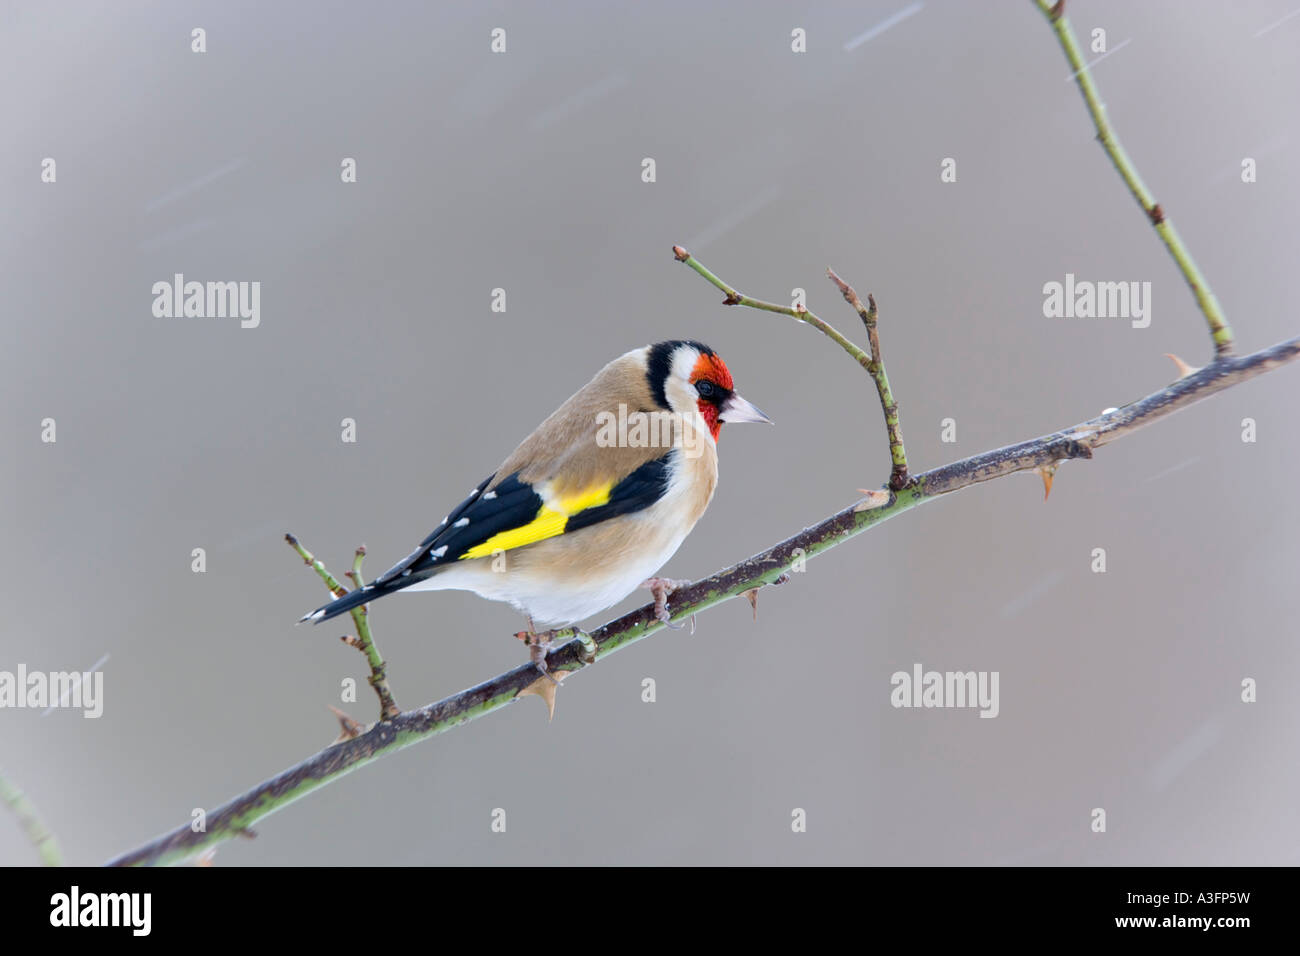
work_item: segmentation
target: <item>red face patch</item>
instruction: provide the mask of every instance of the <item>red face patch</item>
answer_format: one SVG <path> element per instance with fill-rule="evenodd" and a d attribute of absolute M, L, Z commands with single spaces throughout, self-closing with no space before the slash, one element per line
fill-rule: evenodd
<path fill-rule="evenodd" d="M 726 365 L 718 355 L 701 354 L 692 371 L 690 382 L 693 385 L 702 379 L 707 379 L 727 390 L 734 389 L 733 379 Z"/>
<path fill-rule="evenodd" d="M 727 392 L 734 390 L 733 379 L 723 360 L 715 354 L 701 354 L 692 371 L 689 382 L 693 385 L 706 379 Z M 717 404 L 700 398 L 697 402 L 697 407 L 709 428 L 715 442 L 719 439 L 721 424 L 719 420 L 719 409 Z"/>
<path fill-rule="evenodd" d="M 700 400 L 698 400 L 697 406 L 709 429 L 715 442 L 719 441 L 721 422 L 718 420 L 719 410 L 716 405 Z"/>

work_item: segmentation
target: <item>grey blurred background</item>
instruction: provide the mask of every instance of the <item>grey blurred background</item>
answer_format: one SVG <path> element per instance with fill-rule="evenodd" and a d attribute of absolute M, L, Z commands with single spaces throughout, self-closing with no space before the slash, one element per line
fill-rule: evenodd
<path fill-rule="evenodd" d="M 726 428 L 718 497 L 665 573 L 699 578 L 813 523 L 887 477 L 887 449 L 870 381 L 824 337 L 783 317 L 731 309 L 669 253 L 680 242 L 744 292 L 786 302 L 802 286 L 812 308 L 856 338 L 861 326 L 822 276 L 828 264 L 881 303 L 884 346 L 913 465 L 918 470 L 1080 421 L 1172 380 L 1168 351 L 1202 365 L 1209 337 L 1178 272 L 1102 153 L 1055 38 L 1031 3 L 927 2 L 870 40 L 862 35 L 910 6 L 895 0 L 851 3 L 5 4 L 1 34 L 3 290 L 4 471 L 0 669 L 82 670 L 104 656 L 105 716 L 0 710 L 0 767 L 37 802 L 72 863 L 97 863 L 218 804 L 329 743 L 343 677 L 361 682 L 355 717 L 374 719 L 361 656 L 337 641 L 350 624 L 295 629 L 293 621 L 328 595 L 280 538 L 290 529 L 340 573 L 363 541 L 372 576 L 400 558 L 551 409 L 618 353 L 660 338 L 691 336 L 713 344 L 776 429 Z M 1298 369 L 1281 369 L 1062 469 L 1049 503 L 1032 475 L 982 485 L 902 516 L 810 563 L 807 574 L 761 597 L 757 624 L 743 600 L 706 612 L 696 634 L 659 634 L 564 684 L 553 724 L 533 699 L 369 766 L 262 822 L 259 839 L 223 846 L 218 864 L 662 863 L 1147 864 L 1300 863 L 1295 496 Z M 1113 52 L 1093 71 L 1122 140 L 1213 284 L 1245 351 L 1300 332 L 1288 290 L 1297 263 L 1300 31 L 1295 2 L 1075 2 L 1069 14 L 1081 37 L 1102 26 Z M 390 597 L 371 616 L 400 704 L 414 708 L 521 663 L 513 609 L 452 592 Z M 889 676 L 918 662 L 933 670 L 999 670 L 1001 714 L 891 708 Z M 1044 319 L 1042 285 L 1065 277 L 1152 282 L 1153 322 Z M 261 323 L 152 317 L 152 283 L 187 279 L 261 281 Z M 0 863 L 36 861 L 10 816 L 0 815 Z M 1259 703 L 1240 703 L 1242 678 L 1259 680 Z M 506 28 L 508 53 L 489 53 L 491 28 Z M 1107 809 L 1108 833 L 1089 832 L 1091 808 Z M 342 157 L 357 159 L 358 183 L 340 183 Z M 1241 158 L 1257 159 L 1258 183 L 1240 182 Z M 207 54 L 190 53 L 191 28 L 207 30 Z M 1090 572 L 1092 548 L 1107 549 L 1108 573 Z M 40 182 L 42 158 L 57 159 L 57 184 Z M 507 289 L 507 313 L 489 311 L 492 288 Z M 792 28 L 807 30 L 808 53 L 790 52 Z M 957 159 L 957 183 L 939 182 L 943 158 Z M 40 443 L 44 417 L 57 419 L 57 444 Z M 1258 442 L 1240 441 L 1242 418 L 1258 421 Z M 489 831 L 495 807 L 507 809 L 507 834 Z M 808 811 L 807 833 L 790 832 L 794 807 Z M 340 441 L 342 418 L 357 420 L 357 443 Z M 641 182 L 642 158 L 657 160 L 657 183 Z M 642 678 L 657 680 L 657 703 L 641 702 Z M 207 549 L 207 573 L 191 572 L 193 548 Z M 957 443 L 939 441 L 945 417 L 957 420 Z"/>

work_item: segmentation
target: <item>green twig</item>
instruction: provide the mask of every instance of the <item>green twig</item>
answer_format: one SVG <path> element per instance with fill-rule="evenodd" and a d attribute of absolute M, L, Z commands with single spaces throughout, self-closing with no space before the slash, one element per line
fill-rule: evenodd
<path fill-rule="evenodd" d="M 1043 0 L 1035 0 L 1038 7 L 1048 18 L 1066 56 L 1097 131 L 1097 136 L 1124 182 L 1151 222 L 1181 271 L 1208 323 L 1217 354 L 1222 355 L 1230 354 L 1234 343 L 1233 334 L 1217 300 L 1175 228 L 1143 182 L 1134 164 L 1125 151 L 1106 117 L 1105 109 L 1081 49 L 1064 11 L 1064 0 L 1054 3 Z"/>
<path fill-rule="evenodd" d="M 0 801 L 7 805 L 17 817 L 20 825 L 35 848 L 43 864 L 50 867 L 62 866 L 62 856 L 57 841 L 41 820 L 34 806 L 25 794 L 0 774 Z"/>
<path fill-rule="evenodd" d="M 898 404 L 892 393 L 882 356 L 877 326 L 878 312 L 873 294 L 868 295 L 869 306 L 864 306 L 855 290 L 841 279 L 832 269 L 828 268 L 827 274 L 846 300 L 858 313 L 866 327 L 871 354 L 868 370 L 875 381 L 881 406 L 885 419 L 891 456 L 892 468 L 888 485 L 891 490 L 898 491 L 905 487 L 908 481 L 908 464 L 902 437 Z"/>
<path fill-rule="evenodd" d="M 755 299 L 738 292 L 726 284 L 679 246 L 673 246 L 675 259 L 687 265 L 725 294 L 723 305 L 738 305 L 789 316 L 814 327 L 837 343 L 865 369 L 870 371 L 871 357 L 830 325 L 805 308 L 780 305 Z"/>
<path fill-rule="evenodd" d="M 875 382 L 886 423 L 892 464 L 889 487 L 896 491 L 904 488 L 908 479 L 908 464 L 902 439 L 898 405 L 892 394 L 880 350 L 874 299 L 870 310 L 863 307 L 855 292 L 828 268 L 828 275 L 837 285 L 847 301 L 856 308 L 866 326 L 871 352 L 864 351 L 829 324 L 802 305 L 785 306 L 756 299 L 740 292 L 724 282 L 681 246 L 673 246 L 674 256 L 724 293 L 723 305 L 738 305 L 789 316 L 814 327 L 838 344 L 870 374 Z"/>
<path fill-rule="evenodd" d="M 367 552 L 364 545 L 360 545 L 356 550 L 354 556 L 354 561 L 351 570 L 345 573 L 352 583 L 354 587 L 358 589 L 364 587 L 364 580 L 362 574 L 362 563 Z"/>
<path fill-rule="evenodd" d="M 367 605 L 361 605 L 349 611 L 357 631 L 356 636 L 346 635 L 341 640 L 361 651 L 366 657 L 371 671 L 368 681 L 377 694 L 381 706 L 380 720 L 390 720 L 401 712 L 394 699 L 386 677 L 386 664 L 373 639 L 369 625 Z M 305 563 L 313 567 L 336 599 L 342 597 L 348 593 L 320 560 L 305 549 L 294 535 L 286 534 L 285 539 L 303 559 Z M 352 569 L 346 574 L 358 588 L 362 586 L 361 565 L 366 552 L 364 545 L 356 549 Z"/>

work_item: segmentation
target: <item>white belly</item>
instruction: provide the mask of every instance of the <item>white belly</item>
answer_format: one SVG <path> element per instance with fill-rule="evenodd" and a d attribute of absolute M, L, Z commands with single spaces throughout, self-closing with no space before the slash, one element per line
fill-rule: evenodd
<path fill-rule="evenodd" d="M 643 542 L 635 550 L 619 548 L 601 560 L 585 554 L 574 560 L 564 560 L 583 544 L 583 532 L 542 542 L 516 552 L 505 552 L 496 558 L 486 557 L 460 562 L 435 575 L 406 589 L 411 591 L 452 589 L 472 591 L 485 598 L 509 602 L 543 628 L 575 624 L 620 602 L 663 567 L 679 547 L 685 535 Z M 505 566 L 494 571 L 493 561 Z M 593 546 L 600 537 L 591 535 Z"/>

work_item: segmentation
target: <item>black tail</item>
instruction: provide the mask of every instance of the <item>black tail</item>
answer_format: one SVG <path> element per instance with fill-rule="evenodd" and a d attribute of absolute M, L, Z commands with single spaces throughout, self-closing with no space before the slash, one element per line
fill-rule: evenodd
<path fill-rule="evenodd" d="M 325 621 L 384 596 L 406 588 L 429 576 L 429 574 L 411 574 L 383 583 L 372 583 L 337 598 L 299 619 L 298 624 L 306 622 L 318 623 Z"/>

